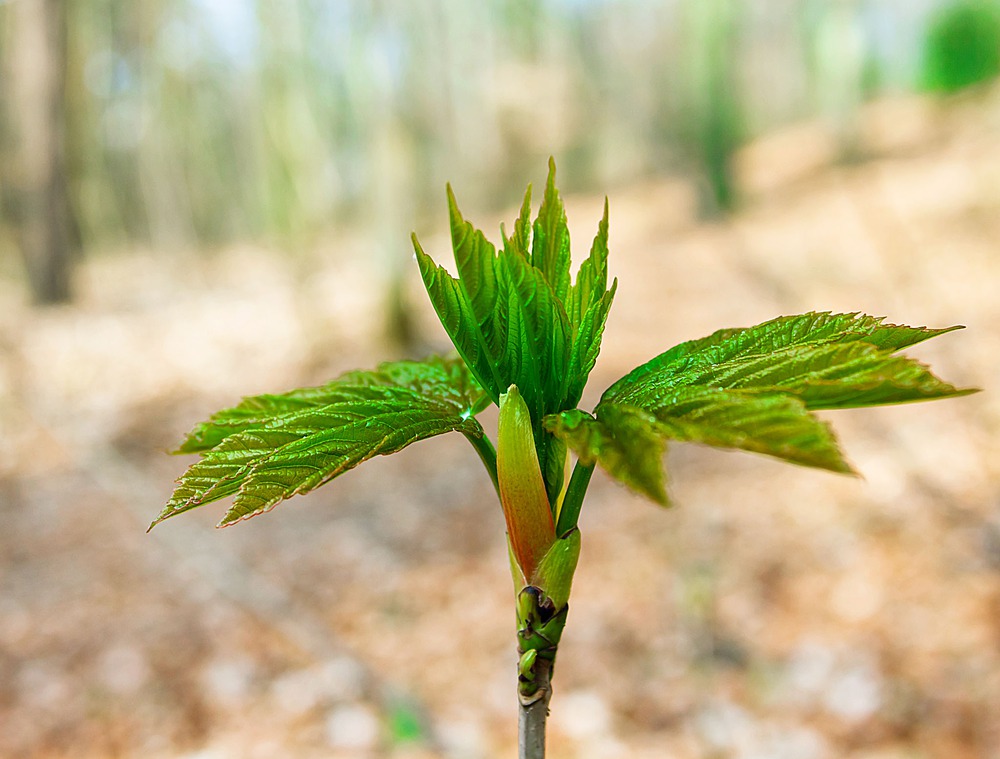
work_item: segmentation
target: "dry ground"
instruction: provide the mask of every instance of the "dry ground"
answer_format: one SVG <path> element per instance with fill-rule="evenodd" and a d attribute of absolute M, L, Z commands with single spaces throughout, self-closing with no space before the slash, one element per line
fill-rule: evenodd
<path fill-rule="evenodd" d="M 801 469 L 749 455 L 677 445 L 668 456 L 675 509 L 663 512 L 597 475 L 582 521 L 584 552 L 558 668 L 550 740 L 552 757 L 867 759 L 1000 757 L 1000 248 L 1000 104 L 986 96 L 941 111 L 920 102 L 881 103 L 866 112 L 865 137 L 871 161 L 829 167 L 830 144 L 815 126 L 800 127 L 748 149 L 741 165 L 750 200 L 730 222 L 698 223 L 691 188 L 673 181 L 624 188 L 612 194 L 612 267 L 621 285 L 592 387 L 600 389 L 642 360 L 681 340 L 806 309 L 863 310 L 908 323 L 969 327 L 912 350 L 957 384 L 983 386 L 988 392 L 955 401 L 830 415 L 862 480 Z M 163 454 L 194 422 L 244 394 L 288 388 L 399 355 L 381 340 L 382 276 L 361 239 L 340 238 L 313 255 L 291 258 L 260 250 L 227 250 L 205 259 L 137 254 L 90 260 L 81 272 L 82 298 L 74 307 L 41 311 L 26 307 L 16 283 L 2 282 L 0 321 L 0 757 L 280 758 L 285 757 L 501 757 L 514 755 L 513 624 L 500 514 L 472 450 L 459 437 L 431 440 L 389 459 L 371 461 L 335 484 L 231 530 L 210 530 L 222 511 L 212 506 L 144 532 L 186 462 Z M 599 198 L 567 199 L 579 255 L 599 217 Z M 415 271 L 409 280 L 422 341 L 441 350 L 443 337 L 421 299 Z M 424 247 L 443 258 L 446 241 L 428 234 Z"/>

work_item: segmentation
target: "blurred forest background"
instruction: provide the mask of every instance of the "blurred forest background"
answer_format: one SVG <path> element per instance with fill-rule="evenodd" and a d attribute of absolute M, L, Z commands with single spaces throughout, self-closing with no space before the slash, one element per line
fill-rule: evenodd
<path fill-rule="evenodd" d="M 1000 759 L 1000 406 L 994 389 L 1000 358 L 1000 0 L 370 0 L 0 0 L 0 757 L 242 758 L 381 757 L 484 759 L 514 754 L 513 643 L 502 520 L 474 456 L 456 441 L 429 441 L 232 530 L 213 533 L 210 507 L 143 533 L 187 462 L 163 456 L 197 420 L 245 395 L 319 383 L 345 370 L 447 347 L 412 265 L 411 230 L 440 262 L 448 259 L 443 185 L 450 180 L 465 213 L 492 233 L 555 155 L 578 257 L 595 229 L 604 193 L 611 197 L 611 271 L 622 281 L 592 385 L 598 390 L 672 343 L 799 310 L 865 310 L 899 322 L 970 327 L 913 351 L 954 382 L 990 391 L 950 403 L 838 415 L 832 420 L 865 479 L 855 481 L 683 445 L 667 457 L 677 509 L 663 513 L 597 477 L 582 521 L 585 545 L 553 699 L 553 758 Z"/>
<path fill-rule="evenodd" d="M 264 241 L 296 251 L 344 222 L 380 230 L 379 253 L 391 261 L 399 258 L 412 222 L 437 210 L 445 180 L 464 188 L 467 202 L 488 210 L 509 206 L 523 189 L 524 178 L 550 154 L 558 155 L 570 189 L 609 189 L 637 179 L 677 172 L 698 179 L 703 211 L 730 210 L 738 200 L 731 159 L 740 145 L 784 125 L 819 116 L 836 137 L 836 159 L 860 158 L 860 106 L 884 94 L 956 90 L 997 75 L 998 5 L 988 0 L 778 0 L 770 3 L 566 0 L 315 2 L 308 0 L 144 0 L 138 3 L 33 1 L 0 3 L 3 85 L 0 91 L 0 160 L 3 195 L 2 249 L 8 274 L 18 266 L 10 252 L 19 250 L 37 300 L 59 300 L 71 292 L 68 272 L 79 251 L 209 248 L 236 241 Z"/>

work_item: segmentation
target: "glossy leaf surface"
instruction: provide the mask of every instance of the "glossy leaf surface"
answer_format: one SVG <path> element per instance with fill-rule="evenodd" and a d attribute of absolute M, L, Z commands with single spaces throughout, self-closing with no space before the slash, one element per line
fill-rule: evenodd
<path fill-rule="evenodd" d="M 179 479 L 173 496 L 154 523 L 215 500 L 236 496 L 220 527 L 270 510 L 280 501 L 316 488 L 373 456 L 396 452 L 416 441 L 453 430 L 478 438 L 484 433 L 473 415 L 483 406 L 484 393 L 459 359 L 434 358 L 421 362 L 390 362 L 371 372 L 351 372 L 323 386 L 292 391 L 286 394 L 249 397 L 232 409 L 222 411 L 194 429 L 178 452 L 201 452 L 203 457 Z"/>
<path fill-rule="evenodd" d="M 531 415 L 535 441 L 550 498 L 554 498 L 562 484 L 563 448 L 550 438 L 540 422 L 546 415 L 575 407 L 596 360 L 615 289 L 607 286 L 607 210 L 589 255 L 572 284 L 569 234 L 563 204 L 554 183 L 554 166 L 552 162 L 542 205 L 533 224 L 529 224 L 530 187 L 511 236 L 503 235 L 503 246 L 499 251 L 463 217 L 449 188 L 449 206 L 452 244 L 458 274 L 456 278 L 429 257 L 414 237 L 414 245 L 424 284 L 444 328 L 473 373 L 496 404 L 510 385 L 517 385 Z"/>
<path fill-rule="evenodd" d="M 812 414 L 812 410 L 872 406 L 962 395 L 972 391 L 960 390 L 934 376 L 924 365 L 894 352 L 955 328 L 936 330 L 885 324 L 883 319 L 856 314 L 809 313 L 797 316 L 781 317 L 750 328 L 720 330 L 709 337 L 680 344 L 632 371 L 605 392 L 592 417 L 580 418 L 567 414 L 550 418 L 546 424 L 586 462 L 596 462 L 621 481 L 662 504 L 666 499 L 662 472 L 641 449 L 650 448 L 652 439 L 669 440 L 688 441 L 764 453 L 796 463 L 849 473 L 829 426 Z"/>

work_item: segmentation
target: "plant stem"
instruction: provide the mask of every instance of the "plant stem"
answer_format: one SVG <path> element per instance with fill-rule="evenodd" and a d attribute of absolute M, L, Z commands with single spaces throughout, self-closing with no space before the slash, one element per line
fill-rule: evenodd
<path fill-rule="evenodd" d="M 548 706 L 551 696 L 551 662 L 539 659 L 535 669 L 535 677 L 540 686 L 539 698 L 529 705 L 525 705 L 523 700 L 519 699 L 518 739 L 519 759 L 545 759 L 545 740 Z"/>
<path fill-rule="evenodd" d="M 594 470 L 594 464 L 586 465 L 578 461 L 574 468 L 560 511 L 556 528 L 556 537 L 563 537 L 577 526 L 582 503 Z"/>
<path fill-rule="evenodd" d="M 499 498 L 499 488 L 497 470 L 497 455 L 496 450 L 492 442 L 486 434 L 479 437 L 466 434 L 466 438 L 468 439 L 475 449 L 487 470 L 490 476 L 495 489 Z"/>

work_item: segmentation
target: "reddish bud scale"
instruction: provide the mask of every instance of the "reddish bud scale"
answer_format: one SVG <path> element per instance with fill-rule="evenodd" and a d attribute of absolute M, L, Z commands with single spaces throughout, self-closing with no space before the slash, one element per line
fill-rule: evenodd
<path fill-rule="evenodd" d="M 532 578 L 540 562 L 555 541 L 555 527 L 535 449 L 529 412 L 515 385 L 511 385 L 507 393 L 501 395 L 498 431 L 497 468 L 499 490 L 512 552 L 524 578 Z"/>

